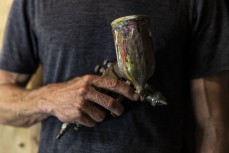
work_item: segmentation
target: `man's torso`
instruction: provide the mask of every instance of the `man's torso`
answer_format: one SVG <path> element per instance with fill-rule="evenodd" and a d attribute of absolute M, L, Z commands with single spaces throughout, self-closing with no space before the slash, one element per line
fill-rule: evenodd
<path fill-rule="evenodd" d="M 135 103 L 125 100 L 123 103 L 126 109 L 125 113 L 120 117 L 114 118 L 108 115 L 107 119 L 93 128 L 88 128 L 84 127 L 78 132 L 71 130 L 64 135 L 59 141 L 54 139 L 60 128 L 61 123 L 55 118 L 51 117 L 43 122 L 43 126 L 40 149 L 40 153 L 76 152 L 89 153 L 93 152 L 104 153 L 112 152 L 116 153 L 137 152 L 153 152 L 157 153 L 180 152 L 183 146 L 184 128 L 185 103 L 187 102 L 185 57 L 188 38 L 188 13 L 183 2 L 166 0 L 164 1 L 141 0 L 143 1 L 131 0 L 127 1 L 119 0 L 104 1 L 82 0 L 73 1 L 73 0 L 58 1 L 54 0 L 34 0 L 33 21 L 33 27 L 37 40 L 38 52 L 38 57 L 42 64 L 44 69 L 44 83 L 47 84 L 57 82 L 62 82 L 80 76 L 87 74 L 92 74 L 95 66 L 102 63 L 106 59 L 116 60 L 116 56 L 110 23 L 115 19 L 122 16 L 137 14 L 144 14 L 149 16 L 151 20 L 152 28 L 154 49 L 156 53 L 156 70 L 151 82 L 155 86 L 164 93 L 169 103 L 169 107 L 154 108 L 148 104 L 139 102 Z"/>

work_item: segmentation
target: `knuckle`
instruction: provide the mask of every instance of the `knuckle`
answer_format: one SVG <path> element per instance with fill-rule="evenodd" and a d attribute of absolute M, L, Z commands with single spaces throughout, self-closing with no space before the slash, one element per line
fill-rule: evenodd
<path fill-rule="evenodd" d="M 112 78 L 108 83 L 107 83 L 110 88 L 117 88 L 119 85 L 120 83 L 121 82 L 117 80 Z"/>
<path fill-rule="evenodd" d="M 86 105 L 85 101 L 80 101 L 78 104 L 78 108 L 81 109 L 85 108 L 86 106 Z"/>
<path fill-rule="evenodd" d="M 85 75 L 83 78 L 83 80 L 87 83 L 88 83 L 92 82 L 93 78 L 93 76 L 91 75 Z"/>
<path fill-rule="evenodd" d="M 86 86 L 84 86 L 80 88 L 79 87 L 78 91 L 77 91 L 80 96 L 85 96 L 86 95 L 88 91 L 88 87 Z"/>

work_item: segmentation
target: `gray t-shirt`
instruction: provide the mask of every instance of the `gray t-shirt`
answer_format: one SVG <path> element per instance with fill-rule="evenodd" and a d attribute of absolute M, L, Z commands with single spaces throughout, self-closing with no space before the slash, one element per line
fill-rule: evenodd
<path fill-rule="evenodd" d="M 165 107 L 154 108 L 145 103 L 136 103 L 126 100 L 122 102 L 125 108 L 124 114 L 120 117 L 113 118 L 107 114 L 106 120 L 92 128 L 82 127 L 79 132 L 72 130 L 68 131 L 59 141 L 55 140 L 56 135 L 59 131 L 61 124 L 56 117 L 50 117 L 42 122 L 42 128 L 40 148 L 40 153 L 177 153 L 193 151 L 187 148 L 193 141 L 192 120 L 190 106 L 189 83 L 190 79 L 205 76 L 229 69 L 229 28 L 229 17 L 224 0 L 145 0 L 99 0 L 95 1 L 91 0 L 15 0 L 10 13 L 3 46 L 0 56 L 0 68 L 9 71 L 28 74 L 34 73 L 40 62 L 43 66 L 43 76 L 44 84 L 66 81 L 75 77 L 93 73 L 94 67 L 107 59 L 115 60 L 116 58 L 110 23 L 115 19 L 122 16 L 137 14 L 144 14 L 150 17 L 152 25 L 153 42 L 156 53 L 156 70 L 150 82 L 166 96 L 169 105 Z"/>

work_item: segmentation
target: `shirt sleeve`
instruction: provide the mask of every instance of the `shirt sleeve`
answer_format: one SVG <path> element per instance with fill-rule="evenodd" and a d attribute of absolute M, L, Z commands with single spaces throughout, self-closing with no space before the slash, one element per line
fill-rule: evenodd
<path fill-rule="evenodd" d="M 194 0 L 193 2 L 190 20 L 191 26 L 192 27 L 191 34 L 190 46 L 189 55 L 190 76 L 192 79 L 207 76 L 225 70 L 229 70 L 229 11 L 227 7 L 226 0 Z"/>
<path fill-rule="evenodd" d="M 38 66 L 39 62 L 38 56 L 37 54 L 36 39 L 34 33 L 33 34 L 32 10 L 28 0 L 14 0 L 9 14 L 6 28 L 4 37 L 3 44 L 0 54 L 0 69 L 2 69 L 8 71 L 27 74 L 31 74 L 35 72 Z"/>

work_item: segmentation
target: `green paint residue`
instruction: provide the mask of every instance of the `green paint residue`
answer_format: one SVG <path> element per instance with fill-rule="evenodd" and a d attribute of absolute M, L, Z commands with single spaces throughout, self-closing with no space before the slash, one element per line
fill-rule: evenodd
<path fill-rule="evenodd" d="M 127 16 L 121 17 L 115 20 L 111 23 L 112 28 L 115 29 L 121 27 L 119 26 L 123 26 L 131 23 L 135 23 L 140 22 L 138 23 L 143 23 L 142 21 L 146 22 L 150 22 L 148 17 L 145 15 L 129 15 L 131 16 Z"/>

